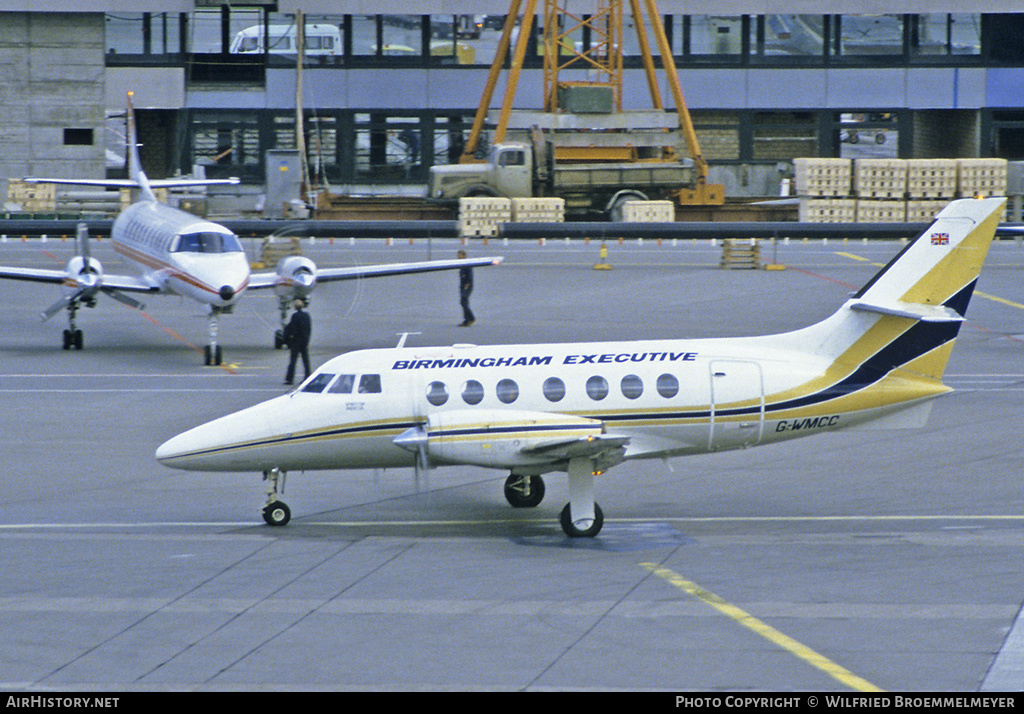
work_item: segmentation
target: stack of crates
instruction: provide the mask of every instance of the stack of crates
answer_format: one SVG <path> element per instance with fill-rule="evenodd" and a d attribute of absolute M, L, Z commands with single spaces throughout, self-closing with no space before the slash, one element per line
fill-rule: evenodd
<path fill-rule="evenodd" d="M 906 161 L 907 167 L 907 194 L 906 221 L 911 222 L 929 222 L 953 199 L 957 197 L 957 159 L 911 159 Z"/>
<path fill-rule="evenodd" d="M 675 222 L 675 204 L 668 200 L 656 200 L 648 201 L 634 200 L 623 203 L 623 222 Z"/>
<path fill-rule="evenodd" d="M 958 159 L 959 189 L 960 197 L 970 197 L 978 195 L 987 196 L 1006 196 L 1007 184 L 1007 161 L 1003 159 Z"/>
<path fill-rule="evenodd" d="M 851 179 L 851 163 L 849 159 L 833 158 L 795 158 L 794 163 L 797 196 L 816 197 L 831 197 L 844 198 L 850 195 Z"/>
<path fill-rule="evenodd" d="M 553 197 L 543 198 L 511 198 L 511 220 L 515 222 L 564 222 L 565 202 L 563 198 Z"/>
<path fill-rule="evenodd" d="M 497 235 L 499 223 L 511 222 L 512 215 L 511 200 L 503 197 L 462 197 L 459 202 L 459 234 L 463 237 L 492 237 Z"/>
<path fill-rule="evenodd" d="M 800 197 L 798 220 L 802 222 L 833 223 L 837 222 L 841 223 L 854 222 L 856 218 L 856 201 L 851 198 L 824 198 Z"/>
<path fill-rule="evenodd" d="M 857 197 L 857 222 L 902 222 L 906 220 L 907 161 L 896 159 L 854 159 L 854 191 Z"/>
<path fill-rule="evenodd" d="M 1002 159 L 841 159 L 795 158 L 793 162 L 800 205 L 799 220 L 807 222 L 929 222 L 953 199 L 960 197 L 1005 195 L 1007 188 L 1007 161 Z"/>
<path fill-rule="evenodd" d="M 11 204 L 18 206 L 23 213 L 53 213 L 56 209 L 56 188 L 55 184 L 37 183 L 32 183 L 12 178 L 8 183 L 7 201 Z"/>
<path fill-rule="evenodd" d="M 849 197 L 851 186 L 851 163 L 849 159 L 833 158 L 795 158 L 794 163 L 796 190 L 799 200 L 799 220 L 805 222 L 851 222 L 855 220 L 855 201 Z"/>

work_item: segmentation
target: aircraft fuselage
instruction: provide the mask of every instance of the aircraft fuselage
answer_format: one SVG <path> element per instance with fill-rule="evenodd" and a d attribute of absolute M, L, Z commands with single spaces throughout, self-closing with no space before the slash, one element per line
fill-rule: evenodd
<path fill-rule="evenodd" d="M 158 202 L 140 201 L 129 206 L 118 216 L 112 229 L 112 242 L 116 252 L 143 270 L 144 279 L 161 288 L 220 309 L 232 306 L 248 287 L 250 272 L 248 261 L 235 235 L 223 226 Z"/>

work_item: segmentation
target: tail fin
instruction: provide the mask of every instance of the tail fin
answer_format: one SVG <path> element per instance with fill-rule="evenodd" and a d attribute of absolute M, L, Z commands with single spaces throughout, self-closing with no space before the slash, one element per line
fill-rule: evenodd
<path fill-rule="evenodd" d="M 853 309 L 873 310 L 885 314 L 899 314 L 909 310 L 911 317 L 926 320 L 962 319 L 965 313 L 1007 199 L 1001 198 L 984 199 L 963 199 L 952 202 L 937 215 L 935 222 L 855 295 L 851 305 Z"/>
<path fill-rule="evenodd" d="M 900 253 L 834 315 L 820 324 L 792 334 L 795 345 L 806 349 L 811 344 L 818 355 L 831 360 L 830 379 L 844 385 L 837 391 L 848 392 L 874 384 L 890 373 L 916 382 L 925 390 L 945 391 L 940 382 L 1007 199 L 1003 198 L 954 200 L 939 213 L 932 225 Z"/>
<path fill-rule="evenodd" d="M 127 125 L 126 138 L 126 148 L 129 179 L 109 179 L 101 180 L 83 179 L 41 178 L 31 177 L 23 180 L 33 183 L 47 183 L 114 188 L 128 188 L 138 191 L 138 199 L 145 201 L 158 201 L 152 188 L 193 187 L 215 185 L 238 184 L 240 180 L 236 177 L 225 179 L 168 179 L 152 180 L 148 178 L 142 168 L 138 152 L 139 144 L 137 138 L 136 120 L 132 100 L 133 92 L 128 92 L 126 110 Z"/>

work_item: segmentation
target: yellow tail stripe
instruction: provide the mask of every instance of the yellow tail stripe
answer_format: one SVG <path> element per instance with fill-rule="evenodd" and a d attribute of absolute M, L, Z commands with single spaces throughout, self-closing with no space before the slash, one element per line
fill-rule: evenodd
<path fill-rule="evenodd" d="M 735 605 L 729 603 L 715 594 L 684 578 L 673 571 L 653 563 L 640 563 L 644 568 L 695 598 L 709 605 L 736 622 L 784 649 L 809 664 L 824 672 L 841 683 L 857 691 L 870 692 L 878 692 L 883 690 L 849 671 L 806 646 L 766 624 Z"/>

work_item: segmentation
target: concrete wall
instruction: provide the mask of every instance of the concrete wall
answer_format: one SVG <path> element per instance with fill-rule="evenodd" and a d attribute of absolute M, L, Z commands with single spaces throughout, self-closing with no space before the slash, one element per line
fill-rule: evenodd
<path fill-rule="evenodd" d="M 104 22 L 102 14 L 79 14 L 0 12 L 0 146 L 0 177 L 40 176 L 102 178 L 105 164 Z M 65 144 L 67 129 L 92 130 L 92 145 Z"/>

